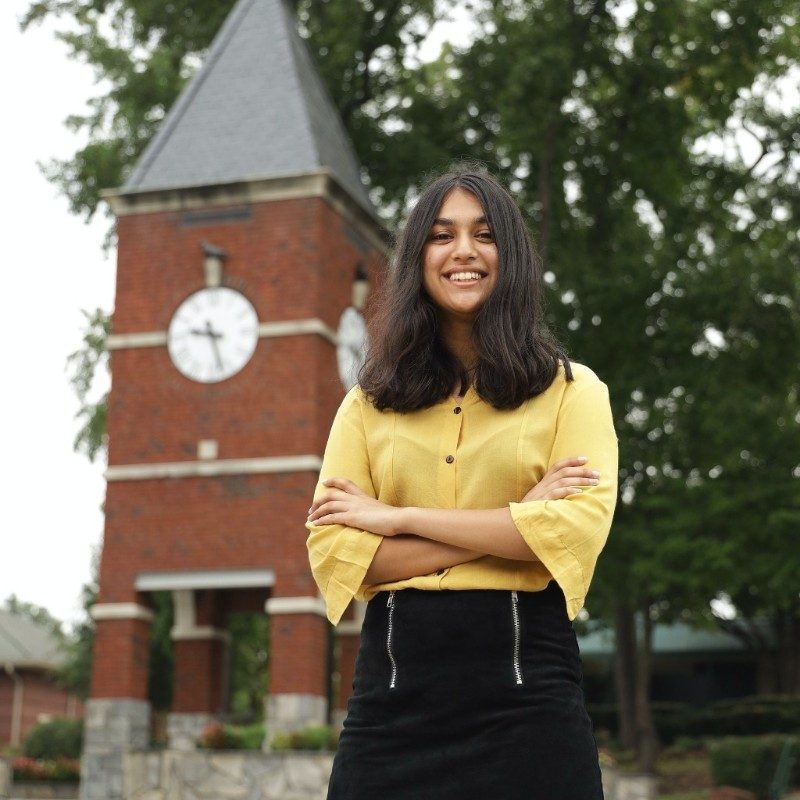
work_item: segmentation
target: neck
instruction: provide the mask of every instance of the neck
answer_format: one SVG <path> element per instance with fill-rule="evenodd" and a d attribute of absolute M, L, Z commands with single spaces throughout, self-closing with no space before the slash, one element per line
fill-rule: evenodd
<path fill-rule="evenodd" d="M 473 324 L 471 320 L 459 320 L 447 319 L 441 321 L 440 331 L 443 343 L 452 354 L 459 359 L 469 373 L 473 371 L 478 364 L 478 353 L 471 340 L 471 333 Z"/>

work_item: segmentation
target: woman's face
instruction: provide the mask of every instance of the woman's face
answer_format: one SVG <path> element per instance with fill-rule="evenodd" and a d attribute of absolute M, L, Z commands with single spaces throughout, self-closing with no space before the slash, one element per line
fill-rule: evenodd
<path fill-rule="evenodd" d="M 423 248 L 423 286 L 442 314 L 453 319 L 472 320 L 491 293 L 497 281 L 498 256 L 493 234 L 485 218 L 482 206 L 472 193 L 456 187 L 445 197 Z"/>

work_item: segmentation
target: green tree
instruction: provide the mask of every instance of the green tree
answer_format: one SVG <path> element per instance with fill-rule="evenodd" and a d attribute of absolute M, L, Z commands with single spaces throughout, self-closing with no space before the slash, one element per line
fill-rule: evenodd
<path fill-rule="evenodd" d="M 68 356 L 67 362 L 68 368 L 71 372 L 70 380 L 80 404 L 79 410 L 76 416 L 80 421 L 80 426 L 73 443 L 74 450 L 82 452 L 92 461 L 105 449 L 108 391 L 95 398 L 98 383 L 102 381 L 102 372 L 107 374 L 108 364 L 107 339 L 110 332 L 110 317 L 102 309 L 98 308 L 92 313 L 82 310 L 86 323 L 82 337 L 82 346 Z"/>
<path fill-rule="evenodd" d="M 91 680 L 92 651 L 94 642 L 94 624 L 90 614 L 91 607 L 96 602 L 98 591 L 99 565 L 100 551 L 98 546 L 92 549 L 91 557 L 90 580 L 81 587 L 81 604 L 84 614 L 74 627 L 65 644 L 66 658 L 59 671 L 57 680 L 62 687 L 85 700 L 89 697 Z"/>
<path fill-rule="evenodd" d="M 231 636 L 230 652 L 231 676 L 229 707 L 230 713 L 236 718 L 249 721 L 263 720 L 264 697 L 268 681 L 269 619 L 263 613 L 232 613 L 229 618 L 227 628 Z"/>

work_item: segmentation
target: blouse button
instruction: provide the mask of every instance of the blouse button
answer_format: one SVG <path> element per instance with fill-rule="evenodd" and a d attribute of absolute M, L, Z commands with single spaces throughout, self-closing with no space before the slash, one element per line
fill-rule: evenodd
<path fill-rule="evenodd" d="M 454 413 L 457 414 L 461 413 L 461 407 L 458 407 L 458 406 L 454 408 Z"/>
<path fill-rule="evenodd" d="M 448 464 L 451 463 L 453 463 L 454 459 L 454 456 L 452 455 L 448 455 L 445 459 Z"/>

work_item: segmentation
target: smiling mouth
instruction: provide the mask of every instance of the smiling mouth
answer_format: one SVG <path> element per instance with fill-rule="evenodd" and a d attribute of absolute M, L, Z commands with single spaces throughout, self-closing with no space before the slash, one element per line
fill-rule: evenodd
<path fill-rule="evenodd" d="M 486 276 L 478 271 L 470 270 L 466 270 L 464 271 L 452 272 L 442 276 L 444 279 L 452 284 L 459 285 L 467 285 L 477 283 Z"/>

